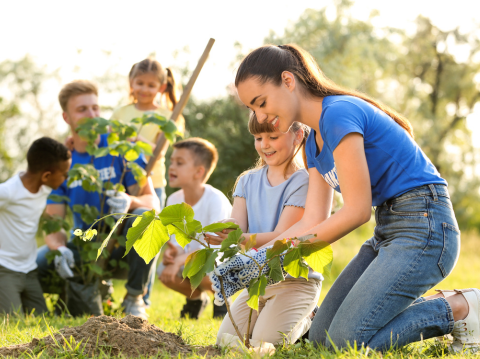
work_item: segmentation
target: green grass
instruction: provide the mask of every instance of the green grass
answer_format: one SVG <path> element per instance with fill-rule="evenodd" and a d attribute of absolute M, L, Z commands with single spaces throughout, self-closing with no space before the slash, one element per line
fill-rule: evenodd
<path fill-rule="evenodd" d="M 183 296 L 166 288 L 157 280 L 151 297 L 153 305 L 148 311 L 150 322 L 163 330 L 180 334 L 186 343 L 194 345 L 207 345 L 214 344 L 221 321 L 212 319 L 213 305 L 209 306 L 198 321 L 186 319 L 179 320 L 179 314 L 185 300 Z M 0 347 L 29 342 L 35 337 L 40 338 L 49 334 L 48 325 L 55 331 L 66 326 L 77 326 L 83 324 L 88 317 L 80 318 L 48 317 L 42 318 L 31 316 L 25 317 L 11 316 L 7 319 L 0 317 Z M 462 233 L 462 245 L 460 258 L 452 274 L 436 287 L 445 289 L 477 287 L 479 282 L 480 262 L 477 248 L 480 241 L 480 236 L 475 233 Z M 373 234 L 373 223 L 368 223 L 333 245 L 334 253 L 334 264 L 332 268 L 332 278 L 335 278 L 349 261 L 357 252 L 361 244 Z M 314 349 L 309 343 L 302 345 L 291 345 L 278 348 L 275 354 L 275 358 L 350 358 L 365 357 L 365 353 L 355 349 L 344 350 L 340 352 L 331 352 L 321 349 Z M 432 339 L 424 342 L 416 343 L 399 350 L 392 350 L 382 355 L 374 352 L 367 353 L 369 357 L 375 358 L 446 357 L 455 357 L 445 353 L 443 346 L 434 344 Z M 113 298 L 119 303 L 125 294 L 124 283 L 116 280 Z M 334 280 L 328 279 L 324 281 L 320 304 Z M 75 352 L 68 355 L 60 351 L 57 357 L 82 357 L 81 353 Z M 225 353 L 224 357 L 243 357 L 239 353 Z"/>

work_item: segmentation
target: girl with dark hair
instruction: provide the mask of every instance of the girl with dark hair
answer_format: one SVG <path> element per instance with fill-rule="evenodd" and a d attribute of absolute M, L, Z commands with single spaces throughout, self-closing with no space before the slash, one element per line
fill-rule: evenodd
<path fill-rule="evenodd" d="M 310 340 L 329 346 L 345 347 L 355 343 L 380 350 L 403 346 L 409 343 L 450 333 L 454 338 L 452 349 L 459 351 L 465 348 L 475 351 L 480 343 L 480 292 L 477 288 L 458 291 L 442 291 L 437 295 L 421 298 L 423 294 L 442 280 L 452 271 L 458 258 L 460 245 L 460 234 L 445 181 L 413 139 L 413 130 L 408 120 L 393 110 L 361 93 L 343 88 L 326 78 L 310 54 L 295 45 L 267 46 L 254 50 L 241 62 L 235 81 L 240 100 L 255 113 L 260 123 L 271 123 L 278 131 L 286 132 L 296 120 L 312 128 L 306 144 L 306 151 L 310 178 L 305 211 L 302 219 L 268 244 L 280 239 L 316 234 L 318 239 L 333 243 L 370 219 L 372 204 L 375 208 L 376 227 L 373 236 L 363 244 L 358 253 L 336 280 L 319 309 L 310 329 Z M 342 193 L 344 206 L 330 217 L 333 190 Z"/>

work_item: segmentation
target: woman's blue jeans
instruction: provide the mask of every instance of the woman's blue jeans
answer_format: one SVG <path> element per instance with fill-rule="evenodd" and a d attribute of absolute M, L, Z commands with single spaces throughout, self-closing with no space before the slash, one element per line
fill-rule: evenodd
<path fill-rule="evenodd" d="M 383 351 L 393 347 L 400 347 L 413 342 L 446 334 L 452 332 L 454 323 L 452 311 L 447 301 L 443 298 L 425 301 L 419 297 L 443 280 L 453 269 L 458 258 L 460 246 L 460 234 L 446 186 L 440 185 L 424 185 L 384 203 L 375 209 L 376 225 L 373 237 L 364 243 L 359 252 L 345 268 L 336 280 L 319 309 L 311 326 L 309 340 L 329 347 L 333 343 L 340 348 L 356 344 Z"/>

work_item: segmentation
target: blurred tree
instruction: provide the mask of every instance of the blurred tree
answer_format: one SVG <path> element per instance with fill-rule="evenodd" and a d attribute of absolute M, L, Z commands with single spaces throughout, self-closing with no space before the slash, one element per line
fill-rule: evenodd
<path fill-rule="evenodd" d="M 57 124 L 59 109 L 55 107 L 57 99 L 45 98 L 45 89 L 53 82 L 58 87 L 58 77 L 56 72 L 48 72 L 45 67 L 39 67 L 28 54 L 18 61 L 7 60 L 0 64 L 0 181 L 4 181 L 10 177 L 21 167 L 25 166 L 24 162 L 27 148 L 34 139 L 46 135 L 54 138 L 59 132 Z"/>
<path fill-rule="evenodd" d="M 417 19 L 415 34 L 409 35 L 402 30 L 387 28 L 375 28 L 370 21 L 363 21 L 353 18 L 350 11 L 351 0 L 336 1 L 336 16 L 330 20 L 326 10 L 306 10 L 297 21 L 289 26 L 281 36 L 271 32 L 264 43 L 282 44 L 295 43 L 303 47 L 313 55 L 326 75 L 339 84 L 362 91 L 388 104 L 411 120 L 415 130 L 416 140 L 449 183 L 452 200 L 461 227 L 474 226 L 480 229 L 480 182 L 475 173 L 477 166 L 478 150 L 473 146 L 471 134 L 466 125 L 466 118 L 480 101 L 480 87 L 475 78 L 480 72 L 478 28 L 467 34 L 463 34 L 457 29 L 443 32 L 426 18 L 421 16 Z M 454 55 L 460 51 L 466 54 L 462 59 Z M 370 19 L 377 15 L 374 11 Z"/>

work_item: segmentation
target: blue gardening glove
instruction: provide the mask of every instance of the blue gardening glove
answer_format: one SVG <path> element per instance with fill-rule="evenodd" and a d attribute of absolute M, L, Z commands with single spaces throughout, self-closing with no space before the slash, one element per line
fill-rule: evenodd
<path fill-rule="evenodd" d="M 129 195 L 123 192 L 118 192 L 114 190 L 108 190 L 104 193 L 109 197 L 106 202 L 110 207 L 110 213 L 127 213 L 130 207 L 132 201 Z M 121 214 L 113 215 L 118 221 L 122 216 Z"/>
<path fill-rule="evenodd" d="M 70 249 L 65 246 L 61 246 L 56 249 L 61 253 L 60 257 L 59 255 L 55 256 L 54 260 L 54 264 L 56 272 L 58 273 L 61 278 L 65 279 L 72 278 L 74 275 L 71 268 L 74 268 L 75 264 L 73 253 Z"/>

